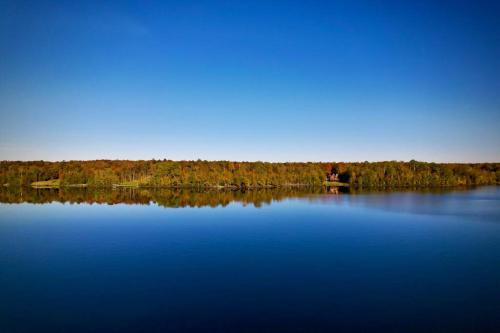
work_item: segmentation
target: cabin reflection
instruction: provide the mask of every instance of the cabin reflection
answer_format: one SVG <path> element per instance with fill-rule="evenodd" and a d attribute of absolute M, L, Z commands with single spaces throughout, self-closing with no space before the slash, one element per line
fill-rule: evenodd
<path fill-rule="evenodd" d="M 334 186 L 332 187 L 328 187 L 327 189 L 329 193 L 338 195 L 339 193 L 339 188 Z"/>

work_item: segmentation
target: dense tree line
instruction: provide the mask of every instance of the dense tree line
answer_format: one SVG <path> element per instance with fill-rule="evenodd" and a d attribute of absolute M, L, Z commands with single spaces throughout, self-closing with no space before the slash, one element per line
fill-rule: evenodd
<path fill-rule="evenodd" d="M 109 187 L 114 185 L 156 187 L 236 187 L 240 188 L 300 185 L 318 186 L 324 184 L 327 176 L 333 173 L 338 174 L 340 181 L 358 187 L 418 187 L 496 184 L 500 183 L 500 163 L 455 164 L 447 163 L 430 163 L 414 161 L 406 162 L 390 161 L 386 162 L 336 163 L 315 162 L 291 163 L 204 161 L 143 160 L 139 161 L 119 160 L 97 160 L 93 161 L 68 161 L 56 162 L 34 161 L 25 162 L 17 161 L 0 161 L 0 184 L 7 186 L 29 186 L 34 182 L 58 179 L 61 187 L 85 184 L 89 187 Z"/>

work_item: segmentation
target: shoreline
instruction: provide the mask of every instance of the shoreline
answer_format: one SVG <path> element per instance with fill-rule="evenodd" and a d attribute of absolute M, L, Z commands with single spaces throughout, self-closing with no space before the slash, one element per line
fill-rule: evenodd
<path fill-rule="evenodd" d="M 21 188 L 44 189 L 130 189 L 188 189 L 211 190 L 232 190 L 239 191 L 243 190 L 266 189 L 295 188 L 342 188 L 365 189 L 418 189 L 433 188 L 437 189 L 442 188 L 465 188 L 483 186 L 500 186 L 500 183 L 482 184 L 441 185 L 430 185 L 386 186 L 360 186 L 343 183 L 325 184 L 287 184 L 273 185 L 251 186 L 221 185 L 217 186 L 209 185 L 198 186 L 194 185 L 174 185 L 170 186 L 164 185 L 160 186 L 148 185 L 126 185 L 116 184 L 101 186 L 97 186 L 85 184 L 51 185 L 17 185 L 11 186 L 8 184 L 3 184 L 2 188 Z"/>

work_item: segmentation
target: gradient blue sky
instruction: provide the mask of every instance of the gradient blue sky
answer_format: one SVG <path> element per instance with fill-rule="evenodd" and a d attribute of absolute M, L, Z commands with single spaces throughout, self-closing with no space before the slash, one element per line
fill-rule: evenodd
<path fill-rule="evenodd" d="M 462 1 L 324 1 L 222 1 L 133 1 L 0 1 L 0 159 L 55 160 L 110 158 L 145 159 L 153 158 L 294 161 L 426 160 L 431 161 L 500 161 L 500 2 Z"/>

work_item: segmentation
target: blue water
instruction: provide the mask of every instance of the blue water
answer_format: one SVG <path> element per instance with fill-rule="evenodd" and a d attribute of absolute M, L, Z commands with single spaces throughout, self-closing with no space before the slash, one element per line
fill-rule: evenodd
<path fill-rule="evenodd" d="M 500 187 L 484 187 L 472 190 L 441 193 L 398 192 L 393 193 L 318 195 L 291 197 L 259 206 L 234 202 L 226 206 L 193 208 L 167 208 L 153 204 L 148 205 L 64 204 L 56 201 L 48 204 L 0 204 L 0 332 L 328 332 L 500 332 Z"/>

